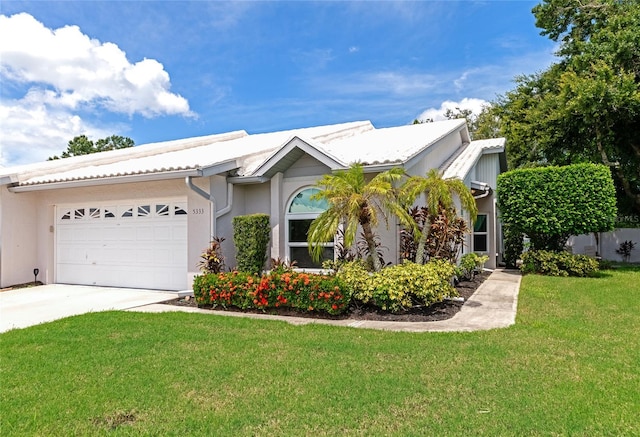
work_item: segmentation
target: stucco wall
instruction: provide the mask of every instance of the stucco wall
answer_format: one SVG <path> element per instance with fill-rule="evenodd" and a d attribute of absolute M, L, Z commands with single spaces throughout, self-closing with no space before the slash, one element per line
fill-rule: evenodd
<path fill-rule="evenodd" d="M 0 231 L 1 235 L 0 278 L 0 287 L 5 287 L 34 280 L 33 269 L 38 268 L 42 271 L 37 279 L 42 280 L 46 269 L 41 264 L 38 246 L 38 196 L 34 193 L 25 193 L 21 195 L 9 192 L 6 187 L 0 187 Z"/>
<path fill-rule="evenodd" d="M 640 263 L 640 229 L 622 228 L 612 232 L 600 233 L 600 254 L 603 259 L 614 261 L 622 261 L 622 256 L 616 253 L 617 250 L 622 242 L 631 240 L 636 244 L 635 249 L 631 251 L 630 262 Z M 585 234 L 587 235 L 573 236 L 568 240 L 567 246 L 570 247 L 574 254 L 590 254 L 591 250 L 597 247 L 597 243 L 594 234 Z"/>
<path fill-rule="evenodd" d="M 438 168 L 446 161 L 450 158 L 452 154 L 462 146 L 462 138 L 460 132 L 456 132 L 439 140 L 427 148 L 421 159 L 406 170 L 409 175 L 425 176 L 429 169 Z"/>

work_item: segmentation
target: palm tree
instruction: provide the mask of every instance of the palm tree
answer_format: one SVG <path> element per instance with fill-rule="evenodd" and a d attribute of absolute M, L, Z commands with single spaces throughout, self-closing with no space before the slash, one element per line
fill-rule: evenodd
<path fill-rule="evenodd" d="M 420 176 L 415 176 L 408 178 L 401 188 L 401 195 L 402 203 L 406 206 L 413 204 L 418 196 L 424 193 L 426 194 L 426 206 L 431 219 L 444 211 L 453 211 L 455 214 L 455 206 L 454 195 L 459 198 L 462 209 L 466 210 L 470 213 L 471 222 L 475 221 L 477 214 L 477 206 L 474 198 L 469 188 L 465 185 L 463 181 L 457 178 L 443 178 L 437 169 L 430 169 L 425 178 Z M 423 231 L 420 235 L 416 255 L 416 263 L 423 263 L 428 231 L 431 220 L 428 219 L 424 224 Z"/>
<path fill-rule="evenodd" d="M 344 246 L 349 247 L 354 243 L 359 225 L 362 230 L 362 234 L 373 262 L 374 270 L 378 271 L 382 269 L 382 264 L 376 253 L 376 243 L 374 229 L 378 224 L 380 214 L 387 223 L 387 213 L 391 213 L 399 217 L 401 224 L 413 227 L 412 221 L 406 210 L 399 201 L 395 185 L 406 174 L 402 168 L 394 168 L 378 174 L 367 183 L 362 164 L 356 163 L 346 170 L 323 176 L 315 185 L 321 190 L 313 196 L 317 200 L 326 199 L 330 207 L 314 220 L 310 226 L 307 239 L 309 244 L 309 249 L 315 260 L 319 260 L 322 252 L 322 243 L 333 240 L 340 226 L 343 224 Z"/>

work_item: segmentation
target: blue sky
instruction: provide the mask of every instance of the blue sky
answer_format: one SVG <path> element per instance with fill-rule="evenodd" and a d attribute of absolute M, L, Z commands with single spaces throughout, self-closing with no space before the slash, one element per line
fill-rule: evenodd
<path fill-rule="evenodd" d="M 539 71 L 553 63 L 554 43 L 539 34 L 531 10 L 537 1 L 527 1 L 311 2 L 103 1 L 2 1 L 0 11 L 0 165 L 7 166 L 40 161 L 64 150 L 69 139 L 84 133 L 94 140 L 113 134 L 129 136 L 138 144 L 244 129 L 252 133 L 370 119 L 376 127 L 402 125 L 422 116 L 434 118 L 448 106 L 461 105 L 476 109 L 512 88 L 514 76 Z"/>

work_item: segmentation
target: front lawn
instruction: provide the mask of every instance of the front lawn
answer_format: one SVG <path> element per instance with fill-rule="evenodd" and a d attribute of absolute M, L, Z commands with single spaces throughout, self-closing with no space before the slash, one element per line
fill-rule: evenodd
<path fill-rule="evenodd" d="M 151 314 L 120 312 L 94 313 L 0 335 L 0 415 L 2 435 L 66 436 L 71 435 L 436 435 L 538 435 L 611 436 L 640 435 L 640 268 L 604 272 L 601 278 L 558 278 L 527 276 L 523 279 L 516 326 L 506 329 L 472 333 L 396 333 L 317 325 L 295 326 L 279 322 L 186 313 Z"/>

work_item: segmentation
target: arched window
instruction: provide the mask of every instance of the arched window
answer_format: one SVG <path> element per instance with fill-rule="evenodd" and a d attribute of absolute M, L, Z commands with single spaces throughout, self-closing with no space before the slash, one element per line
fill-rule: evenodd
<path fill-rule="evenodd" d="M 312 200 L 311 196 L 319 191 L 317 188 L 306 188 L 296 193 L 292 198 L 287 207 L 286 214 L 286 228 L 287 256 L 290 261 L 296 261 L 297 267 L 304 268 L 321 268 L 322 261 L 318 263 L 313 262 L 311 255 L 309 253 L 309 246 L 307 242 L 307 234 L 312 221 L 328 208 L 328 204 L 326 200 Z M 333 260 L 334 256 L 334 241 L 324 243 L 322 260 Z"/>

